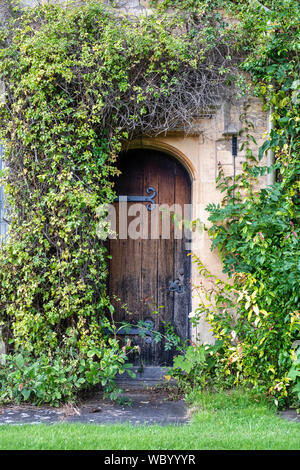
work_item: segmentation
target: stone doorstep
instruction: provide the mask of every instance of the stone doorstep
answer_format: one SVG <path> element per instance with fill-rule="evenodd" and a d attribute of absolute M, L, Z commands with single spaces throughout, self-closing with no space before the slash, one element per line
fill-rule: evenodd
<path fill-rule="evenodd" d="M 282 411 L 279 414 L 281 418 L 285 419 L 289 421 L 299 422 L 300 424 L 300 414 L 296 412 L 298 411 L 295 409 L 290 409 Z"/>
<path fill-rule="evenodd" d="M 136 374 L 135 378 L 131 377 L 127 372 L 116 376 L 116 384 L 120 386 L 124 386 L 128 387 L 135 386 L 142 387 L 155 385 L 160 384 L 176 384 L 175 380 L 165 381 L 167 380 L 163 377 L 167 374 L 170 367 L 150 366 L 144 367 L 142 372 L 139 372 L 140 367 L 136 366 L 129 369 Z"/>

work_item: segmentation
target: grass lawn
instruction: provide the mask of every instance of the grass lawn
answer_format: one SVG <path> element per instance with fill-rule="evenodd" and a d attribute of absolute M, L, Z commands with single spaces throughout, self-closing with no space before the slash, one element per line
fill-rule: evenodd
<path fill-rule="evenodd" d="M 35 425 L 8 425 L 0 426 L 0 450 L 12 449 L 55 450 L 61 449 L 74 450 L 90 450 L 94 449 L 113 450 L 248 450 L 300 450 L 300 423 L 286 421 L 282 419 L 265 403 L 244 393 L 235 391 L 230 393 L 199 393 L 194 395 L 193 400 L 194 411 L 192 420 L 189 424 L 180 426 L 133 426 L 125 424 L 115 425 L 73 424 Z"/>

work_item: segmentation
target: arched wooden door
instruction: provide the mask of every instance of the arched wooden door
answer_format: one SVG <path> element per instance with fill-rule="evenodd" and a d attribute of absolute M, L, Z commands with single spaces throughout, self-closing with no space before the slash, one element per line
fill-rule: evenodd
<path fill-rule="evenodd" d="M 190 247 L 187 232 L 179 223 L 181 217 L 188 218 L 191 201 L 191 185 L 188 173 L 177 160 L 161 152 L 141 149 L 121 153 L 118 164 L 121 174 L 116 181 L 115 188 L 119 198 L 115 203 L 118 238 L 110 241 L 110 261 L 109 290 L 115 310 L 114 318 L 116 322 L 128 322 L 132 325 L 129 334 L 134 344 L 140 345 L 142 361 L 144 365 L 172 365 L 174 350 L 165 350 L 165 340 L 156 343 L 151 334 L 142 339 L 139 335 L 136 326 L 140 320 L 148 322 L 150 334 L 152 329 L 163 333 L 165 324 L 170 322 L 183 341 L 189 337 L 189 315 L 191 303 L 190 268 Z M 171 219 L 170 212 L 176 214 L 176 224 Z M 137 354 L 133 361 L 138 364 L 139 358 Z"/>

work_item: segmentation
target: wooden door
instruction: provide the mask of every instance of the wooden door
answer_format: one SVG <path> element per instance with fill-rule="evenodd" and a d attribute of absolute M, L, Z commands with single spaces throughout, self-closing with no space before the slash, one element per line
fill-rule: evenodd
<path fill-rule="evenodd" d="M 152 328 L 162 333 L 166 330 L 164 324 L 170 322 L 183 341 L 189 337 L 189 316 L 191 300 L 190 275 L 190 250 L 188 234 L 178 223 L 181 216 L 186 218 L 191 202 L 191 188 L 189 176 L 181 164 L 173 158 L 163 153 L 152 150 L 131 150 L 120 155 L 118 168 L 122 171 L 115 184 L 116 192 L 119 196 L 119 201 L 115 203 L 118 239 L 110 240 L 110 261 L 109 290 L 115 310 L 114 318 L 117 323 L 125 321 L 132 325 L 129 335 L 134 344 L 140 345 L 141 356 L 133 358 L 136 365 L 141 358 L 144 365 L 172 365 L 173 350 L 165 350 L 165 340 L 156 343 L 151 335 L 141 338 L 137 333 L 136 325 L 139 320 L 148 321 L 150 332 Z M 128 214 L 126 230 L 118 222 L 124 219 L 125 208 Z M 167 208 L 176 213 L 177 225 L 170 221 L 170 213 Z M 146 196 L 150 199 L 145 201 L 141 200 Z M 125 233 L 130 233 L 126 238 Z"/>

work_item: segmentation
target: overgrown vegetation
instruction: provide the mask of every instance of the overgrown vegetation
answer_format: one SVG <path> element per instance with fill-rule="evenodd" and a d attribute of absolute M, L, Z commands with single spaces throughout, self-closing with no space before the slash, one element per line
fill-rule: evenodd
<path fill-rule="evenodd" d="M 128 350 L 121 349 L 117 340 L 106 332 L 113 329 L 108 319 L 114 312 L 106 293 L 107 255 L 105 244 L 96 234 L 100 217 L 97 207 L 114 199 L 112 177 L 117 174 L 115 160 L 120 148 L 120 140 L 141 133 L 165 131 L 180 125 L 187 129 L 191 127 L 195 116 L 218 104 L 225 93 L 233 93 L 232 77 L 236 66 L 229 55 L 231 41 L 219 13 L 199 11 L 199 17 L 181 9 L 176 16 L 156 11 L 148 17 L 128 18 L 96 1 L 90 0 L 67 7 L 49 4 L 32 9 L 19 10 L 13 1 L 6 2 L 11 21 L 3 24 L 1 31 L 0 78 L 5 84 L 5 103 L 1 104 L 1 138 L 5 145 L 6 170 L 3 177 L 8 201 L 10 224 L 9 237 L 0 252 L 1 318 L 2 333 L 10 352 L 0 370 L 1 400 L 7 400 L 57 403 L 74 398 L 78 390 L 100 382 L 107 391 L 111 391 L 115 374 L 124 370 Z"/>
<path fill-rule="evenodd" d="M 274 1 L 269 9 L 262 9 L 257 2 L 237 8 L 240 20 L 238 28 L 238 40 L 249 55 L 241 66 L 250 74 L 254 92 L 265 101 L 265 110 L 271 112 L 273 128 L 268 139 L 255 155 L 251 149 L 251 123 L 246 121 L 243 132 L 246 136 L 245 143 L 248 159 L 244 166 L 244 172 L 235 178 L 225 177 L 221 167 L 217 182 L 219 188 L 225 195 L 222 205 L 210 204 L 207 208 L 210 214 L 209 219 L 212 223 L 209 232 L 212 239 L 212 249 L 218 249 L 222 257 L 225 273 L 231 278 L 230 282 L 222 281 L 211 274 L 198 258 L 194 257 L 204 282 L 195 288 L 199 291 L 200 304 L 193 319 L 195 323 L 204 315 L 210 324 L 217 341 L 215 346 L 201 346 L 189 347 L 185 359 L 178 359 L 177 372 L 184 383 L 219 386 L 250 385 L 272 397 L 278 406 L 300 404 L 300 313 L 299 309 L 300 261 L 299 227 L 300 207 L 299 108 L 299 21 L 300 11 L 298 2 L 291 1 L 279 2 Z M 257 178 L 270 168 L 259 167 L 259 161 L 267 150 L 274 152 L 275 162 L 273 168 L 277 173 L 277 181 L 267 188 L 258 190 Z"/>
<path fill-rule="evenodd" d="M 249 87 L 272 111 L 274 129 L 257 156 L 248 148 L 244 172 L 233 181 L 220 175 L 218 183 L 226 196 L 221 206 L 209 206 L 213 247 L 218 247 L 223 258 L 225 271 L 232 277 L 232 283 L 222 283 L 215 278 L 211 288 L 202 291 L 207 297 L 195 314 L 206 315 L 218 340 L 215 346 L 190 346 L 186 358 L 177 358 L 178 371 L 192 361 L 184 375 L 192 384 L 230 386 L 240 383 L 257 387 L 274 397 L 278 404 L 291 403 L 299 392 L 299 362 L 293 342 L 299 337 L 299 149 L 297 142 L 299 127 L 299 67 L 297 25 L 299 6 L 295 0 L 265 2 L 266 9 L 258 2 L 196 0 L 153 2 L 153 15 L 128 18 L 94 0 L 89 0 L 71 7 L 48 5 L 20 12 L 11 1 L 5 2 L 12 21 L 1 27 L 0 77 L 5 83 L 5 103 L 1 103 L 1 138 L 4 142 L 6 167 L 4 178 L 10 211 L 10 235 L 0 253 L 1 310 L 0 319 L 9 354 L 0 369 L 1 399 L 53 403 L 73 399 L 80 389 L 99 382 L 113 396 L 113 377 L 126 366 L 127 350 L 120 347 L 116 339 L 107 333 L 112 327 L 108 319 L 114 311 L 106 292 L 106 247 L 97 235 L 100 205 L 112 201 L 114 196 L 111 178 L 118 173 L 115 163 L 121 140 L 141 133 L 150 134 L 181 127 L 189 132 L 200 113 L 210 113 L 225 98 L 230 100 Z M 266 150 L 274 151 L 278 181 L 272 187 L 256 192 L 254 179 L 267 169 L 258 167 L 259 159 Z M 227 24 L 223 19 L 225 10 L 240 21 Z M 246 142 L 251 140 L 250 123 L 245 123 Z M 199 260 L 199 267 L 208 280 L 212 279 Z M 245 87 L 245 71 L 251 77 Z"/>

